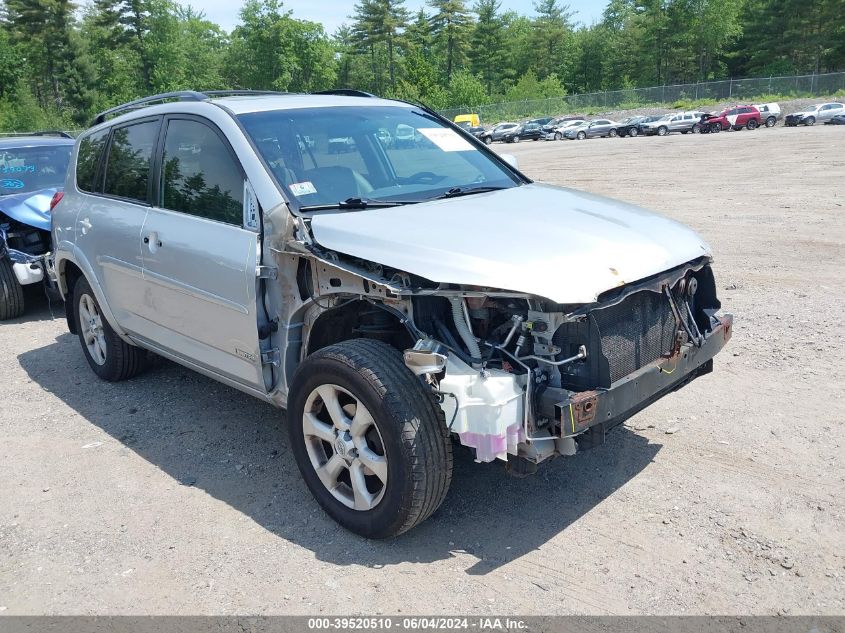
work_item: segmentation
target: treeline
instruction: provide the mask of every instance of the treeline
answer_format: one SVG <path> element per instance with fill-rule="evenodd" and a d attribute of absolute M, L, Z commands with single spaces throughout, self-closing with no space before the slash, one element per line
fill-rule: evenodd
<path fill-rule="evenodd" d="M 401 0 L 360 0 L 352 9 L 347 24 L 329 35 L 320 24 L 295 18 L 278 0 L 247 0 L 241 10 L 239 24 L 228 34 L 201 12 L 171 0 L 94 0 L 80 9 L 70 0 L 3 0 L 0 4 L 0 129 L 17 129 L 84 125 L 95 111 L 147 94 L 182 89 L 247 88 L 307 92 L 336 87 L 355 87 L 383 95 L 422 100 L 436 108 L 558 96 L 564 94 L 744 76 L 761 76 L 832 71 L 845 68 L 845 0 L 610 0 L 599 22 L 577 26 L 568 7 L 559 0 L 537 0 L 530 15 L 502 10 L 500 0 L 428 0 L 426 8 L 412 14 Z"/>

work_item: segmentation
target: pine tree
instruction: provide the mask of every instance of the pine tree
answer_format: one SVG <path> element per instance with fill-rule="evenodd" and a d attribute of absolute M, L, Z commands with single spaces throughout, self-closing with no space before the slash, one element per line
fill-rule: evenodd
<path fill-rule="evenodd" d="M 504 26 L 499 13 L 501 6 L 501 0 L 478 0 L 473 9 L 477 15 L 477 20 L 474 26 L 471 39 L 470 57 L 472 72 L 481 75 L 488 95 L 492 94 L 494 86 L 500 81 L 503 58 Z"/>
<path fill-rule="evenodd" d="M 463 0 L 429 0 L 428 5 L 435 9 L 435 13 L 430 19 L 431 29 L 436 42 L 440 45 L 444 55 L 446 84 L 450 83 L 453 72 L 461 66 L 466 56 L 468 33 L 470 25 L 470 16 Z"/>

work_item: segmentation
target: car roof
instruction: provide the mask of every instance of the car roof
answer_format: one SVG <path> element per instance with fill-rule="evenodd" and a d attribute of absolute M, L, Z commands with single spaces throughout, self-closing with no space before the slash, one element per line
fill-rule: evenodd
<path fill-rule="evenodd" d="M 232 96 L 211 99 L 210 102 L 229 110 L 236 115 L 279 110 L 309 108 L 346 107 L 354 106 L 363 107 L 371 107 L 388 106 L 410 108 L 416 107 L 407 103 L 375 97 L 365 97 L 338 95 L 325 95 L 292 94 L 288 95 Z"/>
<path fill-rule="evenodd" d="M 75 144 L 75 140 L 71 138 L 42 136 L 34 135 L 32 136 L 10 136 L 4 137 L 0 136 L 0 149 L 11 149 L 29 147 L 58 146 L 66 146 Z"/>

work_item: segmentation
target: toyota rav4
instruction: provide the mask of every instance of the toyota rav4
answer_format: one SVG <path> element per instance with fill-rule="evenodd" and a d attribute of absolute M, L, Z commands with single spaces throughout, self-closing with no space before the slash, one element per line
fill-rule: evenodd
<path fill-rule="evenodd" d="M 517 474 L 531 473 L 541 461 L 603 443 L 606 431 L 662 396 L 711 371 L 714 357 L 732 335 L 732 316 L 720 314 L 709 248 L 691 229 L 637 207 L 569 189 L 533 183 L 516 168 L 514 159 L 492 153 L 483 143 L 425 107 L 346 91 L 319 95 L 179 93 L 151 97 L 107 111 L 77 140 L 63 198 L 53 212 L 56 275 L 67 306 L 67 322 L 92 370 L 103 380 L 119 381 L 140 373 L 151 351 L 286 410 L 290 446 L 306 484 L 327 513 L 353 532 L 378 539 L 398 534 L 428 518 L 444 500 L 452 475 L 452 441 L 470 447 L 479 462 L 502 460 Z M 378 132 L 410 126 L 423 141 L 403 151 L 384 146 Z M 330 151 L 331 138 L 353 138 L 347 153 Z"/>

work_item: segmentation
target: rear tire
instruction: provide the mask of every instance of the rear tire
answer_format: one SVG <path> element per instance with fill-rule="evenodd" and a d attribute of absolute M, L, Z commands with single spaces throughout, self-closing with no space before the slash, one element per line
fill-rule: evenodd
<path fill-rule="evenodd" d="M 563 137 L 561 133 L 560 132 L 556 132 L 554 135 L 554 140 L 558 141 L 562 140 Z"/>
<path fill-rule="evenodd" d="M 746 128 L 753 131 L 754 130 L 758 127 L 758 123 L 755 119 L 751 119 L 746 123 Z"/>
<path fill-rule="evenodd" d="M 585 140 L 586 138 L 586 133 L 582 131 L 583 132 L 578 132 L 577 137 L 578 140 Z"/>
<path fill-rule="evenodd" d="M 767 128 L 770 128 L 775 126 L 777 121 L 775 116 L 771 116 L 766 119 L 766 120 L 765 124 Z"/>
<path fill-rule="evenodd" d="M 23 314 L 25 308 L 24 299 L 23 288 L 20 284 L 13 270 L 11 261 L 3 256 L 0 260 L 0 321 L 17 318 Z"/>
<path fill-rule="evenodd" d="M 92 370 L 99 378 L 111 382 L 121 381 L 134 377 L 147 366 L 147 351 L 129 344 L 119 337 L 105 318 L 87 279 L 81 277 L 75 284 L 73 293 L 74 313 L 79 338 L 85 356 Z"/>
<path fill-rule="evenodd" d="M 612 129 L 608 132 L 608 136 L 612 138 L 614 138 L 618 136 L 618 133 L 616 129 Z"/>
<path fill-rule="evenodd" d="M 452 474 L 452 445 L 443 412 L 426 386 L 406 368 L 400 354 L 385 343 L 367 339 L 357 339 L 326 347 L 306 359 L 297 370 L 292 381 L 287 419 L 291 448 L 306 484 L 322 508 L 343 527 L 366 538 L 389 538 L 413 528 L 435 512 L 447 494 Z"/>
<path fill-rule="evenodd" d="M 493 143 L 492 137 L 488 136 L 483 137 L 483 139 L 484 145 L 489 145 Z"/>

